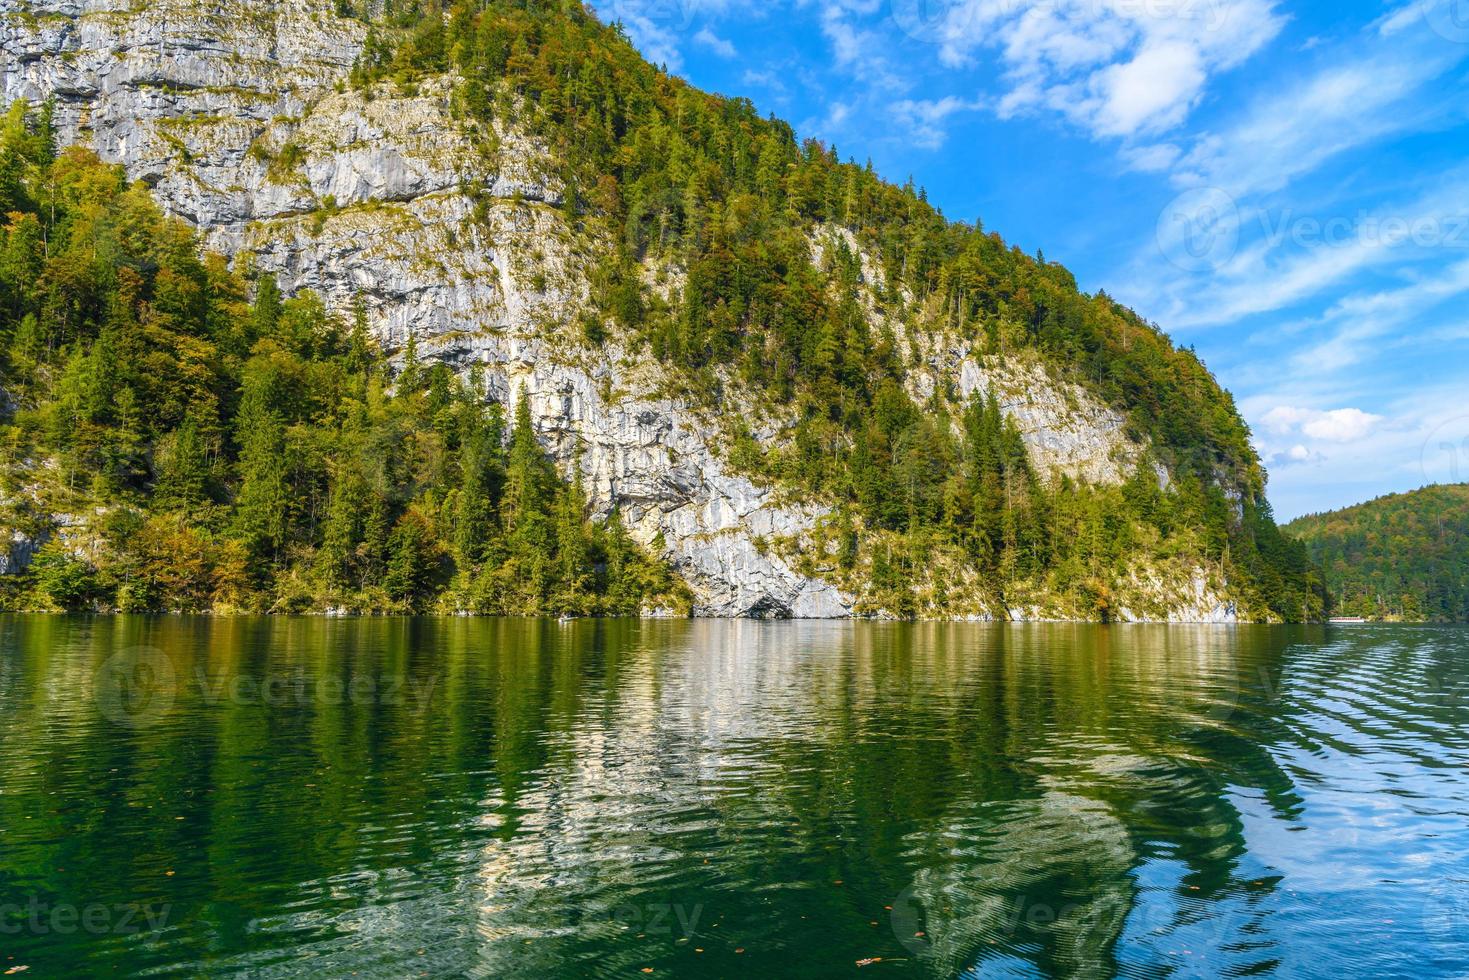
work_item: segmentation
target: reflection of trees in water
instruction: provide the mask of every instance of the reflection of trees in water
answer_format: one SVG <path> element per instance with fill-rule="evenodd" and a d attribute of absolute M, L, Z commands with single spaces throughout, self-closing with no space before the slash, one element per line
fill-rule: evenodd
<path fill-rule="evenodd" d="M 852 837 L 880 841 L 902 828 L 900 848 L 864 855 L 897 879 L 908 867 L 919 867 L 894 914 L 898 937 L 943 975 L 992 947 L 1024 950 L 1034 962 L 1070 976 L 1112 972 L 1111 948 L 1122 932 L 1136 890 L 1129 873 L 1148 849 L 1166 849 L 1199 874 L 1229 879 L 1228 859 L 1243 850 L 1241 823 L 1223 792 L 1231 777 L 1194 731 L 1228 724 L 1238 699 L 1239 643 L 1233 632 L 1191 629 L 1107 631 L 1061 627 L 978 629 L 962 626 L 837 627 L 840 648 L 814 663 L 799 651 L 763 651 L 760 670 L 784 683 L 768 684 L 753 698 L 732 690 L 721 702 L 724 730 L 757 727 L 763 719 L 798 718 L 809 731 L 787 731 L 767 723 L 762 748 L 783 763 L 787 779 L 773 788 L 795 816 L 843 811 L 876 825 Z M 851 790 L 842 800 L 828 801 L 800 775 L 814 771 Z M 903 902 L 932 927 L 921 937 L 903 935 Z M 1289 785 L 1261 748 L 1245 765 Z M 1149 928 L 1165 932 L 1170 923 L 1154 921 Z M 757 709 L 740 717 L 742 704 Z"/>
<path fill-rule="evenodd" d="M 180 902 L 194 933 L 179 934 L 178 947 L 201 956 L 264 908 L 291 904 L 293 912 L 253 923 L 329 963 L 355 963 L 372 940 L 432 946 L 426 964 L 448 973 L 629 972 L 670 943 L 669 929 L 736 930 L 751 953 L 775 951 L 783 968 L 814 970 L 871 954 L 909 958 L 935 974 L 1018 965 L 1068 977 L 1109 974 L 1139 963 L 1166 972 L 1170 947 L 1229 948 L 1241 968 L 1264 966 L 1277 954 L 1267 913 L 1276 880 L 1247 854 L 1240 793 L 1254 794 L 1268 818 L 1298 826 L 1315 776 L 1303 762 L 1326 754 L 1355 765 L 1425 767 L 1466 748 L 1465 683 L 1450 640 L 1299 629 L 928 624 L 447 620 L 127 619 L 76 622 L 42 618 L 5 634 L 18 655 L 4 662 L 0 822 L 15 829 L 51 790 L 83 800 L 86 819 L 110 829 L 69 865 L 75 888 L 132 899 L 157 885 L 160 853 L 214 875 Z M 154 726 L 112 729 L 85 702 L 94 669 L 118 647 L 143 644 L 165 651 L 186 683 Z M 311 700 L 300 704 L 208 703 L 190 683 L 283 677 L 309 682 L 387 676 L 432 680 L 430 704 Z M 10 840 L 4 869 L 43 877 L 57 862 L 62 818 L 31 822 L 36 842 Z M 161 801 L 193 815 L 205 832 L 161 832 L 137 811 Z M 1379 751 L 1386 728 L 1399 732 L 1393 759 Z"/>
<path fill-rule="evenodd" d="M 1126 874 L 1136 857 L 1126 828 L 1097 801 L 1058 792 L 1047 792 L 1037 798 L 973 808 L 970 819 L 952 821 L 925 838 L 910 840 L 910 853 L 930 861 L 942 854 L 942 864 L 921 868 L 893 906 L 892 926 L 900 941 L 937 974 L 951 977 L 987 953 L 1026 950 L 1048 974 L 1083 977 L 1110 975 L 1114 969 L 1109 955 L 1131 906 L 1133 887 Z"/>

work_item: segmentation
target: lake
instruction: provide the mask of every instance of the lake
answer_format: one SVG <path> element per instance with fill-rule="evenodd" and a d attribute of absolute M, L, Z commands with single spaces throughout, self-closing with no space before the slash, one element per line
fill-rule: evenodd
<path fill-rule="evenodd" d="M 594 977 L 1456 976 L 1469 969 L 1469 631 L 1425 626 L 1207 627 L 684 621 L 0 616 L 0 972 L 27 965 L 27 975 Z"/>

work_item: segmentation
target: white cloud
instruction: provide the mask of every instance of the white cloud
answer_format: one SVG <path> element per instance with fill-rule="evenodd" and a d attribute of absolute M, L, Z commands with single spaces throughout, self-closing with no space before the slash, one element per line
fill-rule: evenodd
<path fill-rule="evenodd" d="M 1301 427 L 1303 433 L 1312 438 L 1334 442 L 1349 442 L 1363 437 L 1378 423 L 1382 421 L 1382 416 L 1367 413 L 1355 408 L 1345 408 L 1324 412 L 1304 422 Z"/>
<path fill-rule="evenodd" d="M 676 72 L 682 69 L 683 64 L 675 33 L 656 18 L 631 4 L 622 4 L 618 6 L 619 19 L 626 30 L 629 38 L 647 60 L 653 63 L 665 66 L 668 70 Z"/>
<path fill-rule="evenodd" d="M 979 108 L 980 103 L 969 101 L 953 96 L 949 96 L 938 100 L 903 100 L 893 103 L 891 107 L 897 124 L 908 131 L 916 145 L 929 149 L 936 149 L 942 145 L 948 135 L 943 125 L 949 117 L 956 113 Z"/>
<path fill-rule="evenodd" d="M 853 106 L 849 103 L 838 100 L 833 100 L 826 105 L 826 115 L 806 120 L 800 128 L 804 131 L 810 131 L 821 135 L 826 138 L 831 138 L 834 134 L 847 120 L 852 114 Z"/>
<path fill-rule="evenodd" d="M 720 16 L 743 0 L 593 0 L 593 6 L 606 22 L 620 22 L 626 30 L 630 40 L 648 60 L 676 72 L 682 70 L 683 62 L 678 40 L 687 34 L 696 18 Z M 742 12 L 747 16 L 759 16 L 760 8 L 750 5 Z M 695 34 L 694 41 L 701 43 L 700 36 Z"/>
<path fill-rule="evenodd" d="M 1394 34 L 1416 23 L 1423 15 L 1423 8 L 1427 5 L 1421 0 L 1416 0 L 1384 15 L 1377 25 L 1379 33 L 1385 36 Z"/>
<path fill-rule="evenodd" d="M 731 59 L 737 57 L 737 50 L 731 42 L 716 35 L 711 29 L 706 26 L 700 29 L 694 36 L 694 41 L 722 58 Z"/>
<path fill-rule="evenodd" d="M 836 68 L 862 81 L 869 89 L 890 94 L 905 91 L 912 87 L 912 78 L 892 68 L 886 56 L 892 48 L 890 39 L 875 31 L 865 29 L 854 24 L 853 17 L 868 17 L 880 9 L 875 0 L 825 0 L 820 8 L 820 28 L 830 47 Z"/>
<path fill-rule="evenodd" d="M 1397 276 L 1411 285 L 1338 300 L 1308 321 L 1309 328 L 1337 330 L 1324 347 L 1300 349 L 1294 358 L 1298 368 L 1321 372 L 1353 364 L 1365 340 L 1422 313 L 1426 305 L 1469 290 L 1469 260 L 1460 259 L 1437 277 L 1424 277 L 1423 267 L 1469 251 L 1469 167 L 1444 173 L 1424 172 L 1413 178 L 1428 189 L 1411 199 L 1375 202 L 1371 208 L 1330 195 L 1298 209 L 1283 201 L 1278 206 L 1245 208 L 1230 194 L 1211 187 L 1185 190 L 1163 215 L 1169 218 L 1176 203 L 1189 212 L 1205 204 L 1228 211 L 1228 225 L 1207 232 L 1217 249 L 1206 249 L 1200 266 L 1178 265 L 1181 245 L 1172 239 L 1193 226 L 1161 222 L 1155 242 L 1143 248 L 1134 261 L 1140 281 L 1117 288 L 1120 296 L 1176 329 L 1231 325 L 1249 317 L 1290 309 L 1320 297 L 1339 296 L 1363 275 Z"/>
<path fill-rule="evenodd" d="M 980 48 L 998 47 L 1006 70 L 1007 92 L 998 104 L 1002 116 L 1045 110 L 1058 112 L 1096 136 L 1129 138 L 1163 131 L 1181 124 L 1201 98 L 1210 75 L 1233 68 L 1274 38 L 1283 25 L 1274 0 L 1059 0 L 1031 5 L 1009 0 L 960 0 L 945 11 L 936 28 L 941 61 L 951 68 L 971 64 Z"/>
<path fill-rule="evenodd" d="M 1280 405 L 1267 412 L 1262 420 L 1263 426 L 1277 436 L 1299 433 L 1316 440 L 1339 443 L 1352 442 L 1369 434 L 1384 418 L 1355 408 L 1345 408 L 1323 411 L 1286 405 Z M 1306 450 L 1302 444 L 1291 448 L 1290 455 L 1295 458 L 1297 449 Z"/>
<path fill-rule="evenodd" d="M 1171 170 L 1183 152 L 1178 147 L 1170 142 L 1150 145 L 1126 147 L 1120 153 L 1130 169 L 1147 173 L 1162 173 Z"/>
<path fill-rule="evenodd" d="M 1303 444 L 1298 443 L 1283 450 L 1265 453 L 1262 458 L 1269 469 L 1276 470 L 1308 463 L 1322 464 L 1327 462 L 1327 458 L 1319 452 L 1312 450 Z"/>
<path fill-rule="evenodd" d="M 1288 88 L 1271 90 L 1222 131 L 1199 133 L 1180 161 L 1173 181 L 1179 186 L 1208 185 L 1240 197 L 1279 189 L 1338 155 L 1391 134 L 1421 127 L 1428 116 L 1442 114 L 1448 106 L 1433 100 L 1421 104 L 1410 100 L 1427 84 L 1446 71 L 1464 52 L 1406 44 L 1368 54 L 1349 47 L 1327 62 L 1330 66 L 1300 79 Z"/>
<path fill-rule="evenodd" d="M 1207 77 L 1202 55 L 1194 46 L 1184 42 L 1171 41 L 1147 45 L 1128 63 L 1109 66 L 1092 77 L 1095 85 L 1103 94 L 1095 127 L 1102 135 L 1127 136 L 1145 129 L 1155 130 L 1180 124 L 1202 89 Z"/>
<path fill-rule="evenodd" d="M 1260 241 L 1231 262 L 1204 289 L 1192 291 L 1191 309 L 1170 321 L 1177 327 L 1190 327 L 1231 323 L 1252 315 L 1278 310 L 1317 294 L 1349 275 L 1391 255 L 1386 246 L 1363 241 L 1354 241 L 1338 247 L 1316 247 L 1290 251 L 1282 257 L 1280 245 Z"/>
<path fill-rule="evenodd" d="M 1362 436 L 1346 442 L 1311 444 L 1310 439 L 1285 437 L 1262 449 L 1261 455 L 1270 468 L 1270 497 L 1278 516 L 1284 519 L 1356 503 L 1385 492 L 1410 490 L 1433 482 L 1450 482 L 1469 478 L 1463 447 L 1469 436 L 1469 417 L 1465 411 L 1462 383 L 1452 381 L 1434 386 L 1420 386 L 1380 406 L 1382 417 Z M 1279 391 L 1247 398 L 1241 403 L 1247 417 L 1261 420 L 1266 405 L 1293 406 L 1295 392 Z M 1308 459 L 1297 459 L 1297 445 L 1307 449 Z M 1455 448 L 1453 456 L 1445 452 L 1445 443 Z M 1303 415 L 1312 416 L 1311 410 L 1300 410 Z"/>
<path fill-rule="evenodd" d="M 1426 312 L 1444 301 L 1469 293 L 1469 259 L 1459 261 L 1438 275 L 1419 279 L 1405 286 L 1368 293 L 1350 295 L 1332 305 L 1315 326 L 1326 327 L 1339 324 L 1325 339 L 1299 352 L 1292 361 L 1299 372 L 1317 375 L 1328 375 L 1359 363 L 1384 346 L 1384 337 L 1398 330 L 1397 344 L 1420 342 L 1435 344 L 1458 339 L 1442 330 L 1417 333 L 1400 331 L 1407 323 L 1424 319 Z"/>
<path fill-rule="evenodd" d="M 837 4 L 829 4 L 823 8 L 821 18 L 822 30 L 830 45 L 838 66 L 846 68 L 856 66 L 871 59 L 876 38 L 869 33 L 858 29 L 847 19 L 845 9 Z"/>

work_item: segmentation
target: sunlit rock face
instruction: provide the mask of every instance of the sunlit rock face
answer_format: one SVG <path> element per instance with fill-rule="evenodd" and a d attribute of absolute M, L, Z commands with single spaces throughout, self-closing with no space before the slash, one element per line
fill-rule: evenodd
<path fill-rule="evenodd" d="M 408 92 L 384 85 L 366 93 L 345 84 L 366 29 L 317 0 L 158 0 L 0 0 L 0 99 L 52 100 L 62 140 L 86 144 L 150 186 L 165 211 L 196 226 L 208 247 L 276 277 L 285 293 L 312 289 L 344 317 L 360 309 L 385 349 L 399 357 L 412 334 L 421 358 L 442 360 L 485 386 L 485 395 L 509 406 L 527 398 L 538 435 L 563 471 L 579 470 L 598 516 L 619 507 L 636 539 L 660 551 L 690 583 L 701 615 L 822 618 L 852 615 L 857 598 L 796 568 L 766 543 L 807 534 L 826 510 L 791 502 L 733 472 L 721 453 L 721 425 L 677 396 L 677 380 L 641 351 L 585 344 L 581 321 L 589 313 L 588 272 L 602 244 L 564 219 L 558 163 L 536 139 L 497 120 L 494 133 L 478 132 L 451 113 L 452 80 L 431 80 Z M 944 336 L 913 337 L 888 320 L 916 366 L 908 385 L 921 400 L 941 386 L 963 393 L 993 390 L 1021 430 L 1039 471 L 1103 482 L 1123 480 L 1142 453 L 1122 436 L 1123 419 L 1078 388 L 1053 379 L 1041 366 L 986 363 Z M 1208 587 L 1173 616 L 1233 615 Z M 753 436 L 767 444 L 783 442 L 788 420 L 759 418 L 750 408 Z M 818 228 L 811 243 L 817 264 L 833 238 L 848 232 Z M 861 255 L 868 283 L 878 283 L 878 264 Z M 662 268 L 649 277 L 676 282 L 679 271 Z M 874 320 L 888 316 L 869 303 Z"/>

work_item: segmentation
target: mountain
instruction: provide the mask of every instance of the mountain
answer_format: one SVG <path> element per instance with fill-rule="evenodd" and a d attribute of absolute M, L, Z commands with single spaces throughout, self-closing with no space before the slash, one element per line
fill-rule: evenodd
<path fill-rule="evenodd" d="M 1286 526 L 1286 531 L 1304 542 L 1313 560 L 1321 566 L 1338 614 L 1376 619 L 1442 622 L 1469 622 L 1469 484 L 1429 486 L 1409 493 L 1387 495 L 1353 507 L 1299 518 Z"/>
<path fill-rule="evenodd" d="M 1084 295 L 1063 266 L 1021 253 L 978 225 L 945 220 L 915 187 L 897 187 L 740 100 L 705 94 L 645 63 L 620 31 L 572 4 L 407 2 L 0 0 L 0 97 L 10 103 L 11 266 L 4 382 L 12 408 L 3 507 L 12 530 L 11 571 L 44 545 L 55 592 L 12 584 L 12 603 L 117 602 L 138 561 L 136 528 L 161 524 L 190 535 L 191 554 L 233 584 L 144 589 L 141 605 L 551 612 L 628 609 L 631 583 L 610 603 L 606 536 L 623 528 L 645 584 L 660 563 L 688 588 L 686 604 L 666 582 L 644 604 L 714 615 L 835 617 L 861 615 L 1217 621 L 1319 618 L 1325 596 L 1302 548 L 1277 530 L 1265 497 L 1265 476 L 1232 401 L 1193 354 L 1103 294 Z M 508 466 L 516 444 L 523 476 L 533 443 L 551 465 L 529 511 Z M 412 574 L 383 590 L 393 539 Z M 179 445 L 197 456 L 185 496 L 177 494 Z M 167 218 L 147 216 L 141 187 Z"/>

